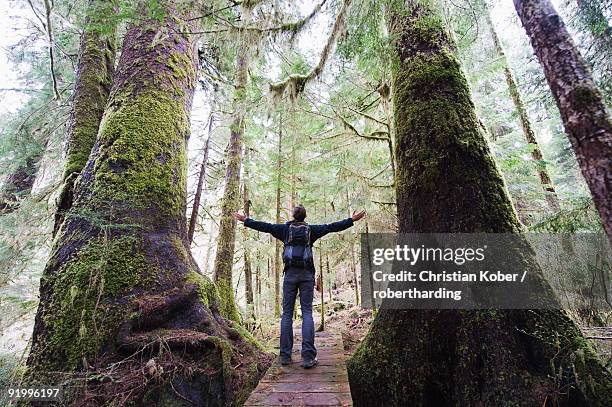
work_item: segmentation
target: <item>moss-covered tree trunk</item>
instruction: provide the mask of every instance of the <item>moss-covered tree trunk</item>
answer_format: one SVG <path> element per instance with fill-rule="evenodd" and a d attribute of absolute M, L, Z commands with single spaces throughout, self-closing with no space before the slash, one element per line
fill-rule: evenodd
<path fill-rule="evenodd" d="M 232 272 L 235 246 L 236 220 L 231 215 L 239 209 L 240 172 L 242 161 L 242 153 L 247 99 L 246 90 L 250 57 L 250 44 L 249 33 L 247 29 L 239 31 L 238 45 L 234 83 L 233 107 L 232 122 L 230 128 L 230 138 L 227 156 L 227 162 L 224 193 L 221 205 L 221 216 L 214 270 L 214 279 L 219 290 L 222 316 L 239 322 L 240 317 L 236 306 L 234 293 Z M 251 2 L 247 1 L 241 3 L 242 26 L 246 27 L 251 20 L 252 6 Z"/>
<path fill-rule="evenodd" d="M 612 243 L 612 158 L 612 121 L 600 93 L 594 83 L 590 72 L 574 44 L 562 20 L 548 0 L 514 0 L 515 7 L 529 37 L 535 53 L 543 68 L 545 76 L 557 103 L 566 132 L 569 138 L 609 239 Z"/>
<path fill-rule="evenodd" d="M 500 41 L 492 21 L 490 17 L 490 13 L 487 6 L 486 14 L 486 18 L 490 33 L 497 55 L 501 60 L 508 89 L 518 114 L 521 127 L 524 137 L 531 150 L 531 156 L 534 162 L 545 196 L 546 201 L 550 209 L 554 212 L 558 212 L 560 208 L 558 198 L 540 148 L 534 133 L 528 114 L 518 87 L 516 81 L 508 63 L 503 47 Z"/>
<path fill-rule="evenodd" d="M 560 310 L 398 310 L 380 309 L 371 329 L 348 364 L 352 394 L 356 406 L 378 406 L 383 399 L 388 406 L 555 405 L 605 405 L 611 398 L 610 376 L 573 322 Z M 432 1 L 405 0 L 394 3 L 389 20 L 389 31 L 395 40 L 396 64 L 393 70 L 393 98 L 395 110 L 397 175 L 397 201 L 400 232 L 464 232 L 516 233 L 520 226 L 477 119 L 466 80 L 455 55 L 455 48 Z M 527 255 L 524 259 L 534 268 L 534 260 Z"/>
<path fill-rule="evenodd" d="M 63 175 L 63 184 L 55 217 L 54 235 L 64 220 L 65 215 L 73 205 L 75 181 L 85 166 L 95 142 L 102 117 L 109 95 L 113 78 L 116 48 L 116 27 L 107 23 L 108 15 L 112 10 L 113 4 L 112 0 L 90 0 L 88 7 L 88 18 L 81 38 L 75 84 L 67 136 L 66 162 Z M 110 26 L 101 31 L 100 25 Z"/>
<path fill-rule="evenodd" d="M 187 143 L 192 99 L 196 81 L 197 58 L 194 38 L 186 33 L 194 30 L 177 6 L 179 0 L 159 2 L 164 14 L 163 19 L 151 18 L 146 12 L 127 31 L 109 99 L 94 148 L 74 190 L 74 202 L 59 230 L 51 256 L 43 273 L 26 380 L 57 384 L 62 379 L 55 372 L 75 373 L 89 380 L 78 382 L 87 388 L 66 389 L 68 402 L 76 398 L 85 405 L 125 404 L 166 406 L 189 405 L 225 406 L 239 404 L 244 400 L 270 360 L 219 314 L 217 291 L 212 282 L 200 274 L 189 249 L 186 218 Z"/>

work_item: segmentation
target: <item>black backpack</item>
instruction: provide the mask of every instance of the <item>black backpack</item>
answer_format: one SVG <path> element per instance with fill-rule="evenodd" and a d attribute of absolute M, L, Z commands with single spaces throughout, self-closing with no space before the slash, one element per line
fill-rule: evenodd
<path fill-rule="evenodd" d="M 313 255 L 310 238 L 310 227 L 305 222 L 294 222 L 289 225 L 286 241 L 284 242 L 283 261 L 287 266 L 291 266 L 305 268 L 309 267 L 313 265 Z"/>

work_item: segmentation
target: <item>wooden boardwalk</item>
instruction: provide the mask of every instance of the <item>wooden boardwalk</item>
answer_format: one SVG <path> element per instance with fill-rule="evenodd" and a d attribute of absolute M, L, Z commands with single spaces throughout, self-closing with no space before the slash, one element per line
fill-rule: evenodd
<path fill-rule="evenodd" d="M 272 365 L 244 405 L 248 407 L 255 406 L 353 406 L 345 362 L 345 358 L 342 340 L 340 333 L 317 332 L 315 343 L 318 352 L 317 357 L 319 364 L 312 369 L 304 369 L 300 366 L 301 360 L 300 354 L 301 336 L 296 336 L 294 341 L 293 364 L 284 367 L 277 361 Z"/>

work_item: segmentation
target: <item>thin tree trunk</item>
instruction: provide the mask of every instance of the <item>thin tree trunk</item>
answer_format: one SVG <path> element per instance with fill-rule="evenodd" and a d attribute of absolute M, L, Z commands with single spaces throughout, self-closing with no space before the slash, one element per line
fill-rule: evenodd
<path fill-rule="evenodd" d="M 354 285 L 355 295 L 355 305 L 358 306 L 359 304 L 359 291 L 357 274 L 356 267 L 356 263 L 354 249 L 354 242 L 352 238 L 350 241 L 350 254 L 351 268 Z M 348 187 L 346 189 L 346 197 L 347 203 L 348 217 L 351 217 L 350 199 Z M 354 235 L 356 236 L 357 231 Z"/>
<path fill-rule="evenodd" d="M 54 42 L 51 17 L 53 3 L 48 0 L 44 0 L 46 22 L 45 26 L 47 35 L 48 46 L 49 66 L 50 73 L 52 84 L 52 88 L 54 96 L 54 99 L 58 100 L 61 98 L 60 94 L 58 90 L 58 84 L 56 75 L 55 70 L 55 59 L 53 47 L 54 47 Z"/>
<path fill-rule="evenodd" d="M 260 267 L 261 258 L 260 251 L 257 251 L 256 257 L 255 278 L 255 289 L 256 295 L 255 306 L 256 304 L 255 311 L 255 317 L 262 315 L 261 308 L 261 265 Z"/>
<path fill-rule="evenodd" d="M 212 225 L 208 235 L 207 244 L 206 255 L 205 253 L 204 262 L 206 268 L 210 263 L 211 256 L 213 249 L 213 238 L 214 234 L 212 228 L 215 225 Z"/>
<path fill-rule="evenodd" d="M 194 36 L 187 34 L 195 28 L 177 0 L 159 3 L 164 19 L 151 18 L 146 12 L 127 30 L 113 85 L 95 146 L 74 190 L 74 203 L 61 227 L 41 280 L 39 309 L 36 316 L 31 349 L 27 362 L 26 382 L 57 380 L 57 372 L 62 372 L 62 379 L 74 384 L 87 378 L 87 396 L 75 387 L 64 393 L 64 403 L 87 400 L 87 405 L 151 405 L 163 400 L 164 405 L 182 405 L 187 397 L 196 405 L 222 406 L 241 405 L 271 360 L 218 314 L 219 299 L 214 284 L 200 273 L 189 249 L 185 215 L 187 191 L 187 150 L 193 94 L 197 81 L 197 50 Z M 232 358 L 241 353 L 249 363 L 237 364 Z M 111 375 L 132 378 L 128 380 L 105 380 Z M 64 377 L 72 372 L 78 373 L 74 379 Z"/>
<path fill-rule="evenodd" d="M 278 146 L 277 151 L 278 155 L 277 162 L 277 174 L 276 197 L 276 224 L 281 223 L 281 187 L 282 155 L 282 144 L 283 140 L 282 121 L 282 113 L 279 113 L 279 123 Z M 283 267 L 281 257 L 281 244 L 277 239 L 275 241 L 274 279 L 275 297 L 274 316 L 278 318 L 281 312 L 280 305 L 281 295 L 280 290 L 281 268 Z"/>
<path fill-rule="evenodd" d="M 327 273 L 329 284 L 328 286 L 329 290 L 329 300 L 332 307 L 333 307 L 333 303 L 332 284 L 332 279 L 330 266 L 329 257 L 326 253 L 326 265 Z"/>
<path fill-rule="evenodd" d="M 268 255 L 267 260 L 267 271 L 266 286 L 266 290 L 269 294 L 271 288 L 270 281 L 271 281 L 271 277 L 274 273 L 272 271 L 272 263 L 270 258 Z M 264 309 L 266 312 L 269 310 L 268 303 L 269 296 L 266 296 L 264 304 Z M 277 243 L 271 241 L 272 245 Z"/>
<path fill-rule="evenodd" d="M 369 280 L 370 302 L 372 310 L 373 315 L 375 314 L 376 310 L 376 304 L 374 294 L 374 284 L 373 277 L 372 273 L 369 273 Z M 369 234 L 369 225 L 367 220 L 365 220 L 365 230 L 366 238 L 368 246 L 368 253 L 372 253 L 369 249 L 369 243 L 370 239 Z M 371 259 L 368 259 L 370 264 L 371 264 Z"/>
<path fill-rule="evenodd" d="M 591 74 L 583 59 L 577 50 L 562 20 L 548 0 L 514 0 L 515 7 L 529 37 L 535 53 L 539 60 L 560 112 L 562 120 L 585 179 L 592 195 L 608 237 L 612 243 L 612 158 L 612 123 L 601 95 L 594 84 Z"/>
<path fill-rule="evenodd" d="M 487 7 L 486 13 L 486 17 L 491 37 L 493 41 L 497 55 L 501 60 L 508 89 L 518 114 L 523 134 L 526 141 L 531 149 L 531 156 L 534 162 L 545 196 L 549 208 L 554 212 L 560 211 L 559 200 L 546 166 L 544 162 L 543 155 L 535 136 L 529 117 L 513 74 L 508 63 L 506 56 L 490 16 L 489 11 Z"/>
<path fill-rule="evenodd" d="M 221 297 L 221 312 L 226 318 L 236 321 L 240 318 L 236 307 L 233 289 L 232 276 L 235 242 L 236 221 L 231 214 L 238 210 L 239 204 L 240 170 L 242 161 L 242 153 L 247 99 L 246 90 L 250 60 L 250 45 L 248 30 L 240 30 L 239 33 L 236 72 L 234 82 L 233 118 L 230 128 L 230 138 L 227 159 L 227 166 L 225 178 L 225 187 L 221 207 L 221 217 L 214 270 L 214 279 Z M 250 2 L 241 2 L 242 27 L 248 25 L 251 20 L 252 6 Z"/>
<path fill-rule="evenodd" d="M 370 331 L 348 363 L 353 400 L 356 405 L 376 405 L 383 396 L 387 405 L 401 406 L 408 405 L 452 406 L 457 405 L 501 405 L 511 400 L 517 404 L 574 406 L 603 405 L 610 399 L 609 375 L 576 326 L 561 309 L 507 310 L 392 310 L 382 308 L 377 314 Z M 404 0 L 397 3 L 390 14 L 388 31 L 394 40 L 393 93 L 396 126 L 397 200 L 400 233 L 519 233 L 521 228 L 478 121 L 465 77 L 455 54 L 456 48 L 434 3 L 415 0 Z M 522 266 L 537 273 L 537 261 L 526 250 L 521 252 Z M 543 296 L 550 295 L 544 282 L 538 279 Z M 575 384 L 589 382 L 589 387 Z"/>
<path fill-rule="evenodd" d="M 387 125 L 388 133 L 388 141 L 387 141 L 393 178 L 393 182 L 395 183 L 396 177 L 396 161 L 393 142 L 394 136 L 394 130 L 392 117 L 389 100 L 390 90 L 388 86 L 385 84 L 380 87 L 378 91 L 380 95 L 383 109 Z"/>
<path fill-rule="evenodd" d="M 321 315 L 319 328 L 318 326 L 317 331 L 325 331 L 325 307 L 324 296 L 325 290 L 324 286 L 323 269 L 323 256 L 324 256 L 322 243 L 320 241 L 319 246 L 319 254 L 320 252 L 319 261 L 319 277 L 321 284 L 320 286 L 321 290 L 321 306 L 320 315 Z"/>
<path fill-rule="evenodd" d="M 206 172 L 208 161 L 212 132 L 214 121 L 214 116 L 216 105 L 217 91 L 215 86 L 213 93 L 213 98 L 210 105 L 211 110 L 207 127 L 207 139 L 204 147 L 203 156 L 198 178 L 198 182 L 194 198 L 194 200 L 189 222 L 188 237 L 190 244 L 193 243 L 193 239 L 199 211 L 202 192 L 206 176 Z"/>
<path fill-rule="evenodd" d="M 243 236 L 245 244 L 243 249 L 244 251 L 244 263 L 245 285 L 245 293 L 247 308 L 247 319 L 255 319 L 253 295 L 252 276 L 250 257 L 248 247 L 248 229 L 243 227 Z M 248 218 L 250 215 L 250 201 L 247 182 L 249 177 L 247 166 L 245 166 L 243 184 L 243 195 L 244 213 Z M 248 148 L 245 148 L 245 162 L 248 162 Z"/>
<path fill-rule="evenodd" d="M 90 16 L 81 38 L 79 57 L 76 74 L 76 79 L 67 134 L 66 162 L 63 175 L 63 184 L 54 221 L 54 236 L 64 221 L 65 215 L 73 206 L 75 182 L 85 167 L 97 137 L 100 124 L 113 82 L 114 67 L 116 50 L 116 27 L 112 26 L 110 32 L 100 32 L 96 26 L 106 21 L 107 15 L 101 11 L 112 8 L 112 0 L 90 0 L 89 5 Z"/>

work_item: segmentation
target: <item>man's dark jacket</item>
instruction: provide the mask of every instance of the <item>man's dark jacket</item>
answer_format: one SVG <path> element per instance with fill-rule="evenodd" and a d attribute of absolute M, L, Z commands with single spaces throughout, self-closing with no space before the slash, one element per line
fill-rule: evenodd
<path fill-rule="evenodd" d="M 294 223 L 296 221 L 290 221 L 283 224 L 273 224 L 254 220 L 248 217 L 244 222 L 244 225 L 255 230 L 271 234 L 274 237 L 282 241 L 283 243 L 286 242 L 290 224 Z M 312 246 L 316 240 L 328 234 L 329 233 L 342 231 L 354 225 L 352 218 L 348 218 L 341 221 L 328 224 L 316 225 L 308 225 L 310 228 L 310 240 Z M 314 273 L 316 271 L 313 264 L 310 270 Z"/>

